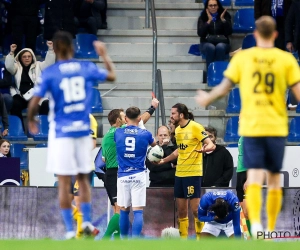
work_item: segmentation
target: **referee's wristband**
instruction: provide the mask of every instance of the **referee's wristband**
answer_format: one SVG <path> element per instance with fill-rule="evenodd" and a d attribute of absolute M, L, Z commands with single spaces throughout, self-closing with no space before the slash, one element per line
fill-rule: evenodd
<path fill-rule="evenodd" d="M 147 112 L 151 115 L 154 113 L 155 109 L 152 105 L 151 107 L 146 110 L 146 112 Z"/>

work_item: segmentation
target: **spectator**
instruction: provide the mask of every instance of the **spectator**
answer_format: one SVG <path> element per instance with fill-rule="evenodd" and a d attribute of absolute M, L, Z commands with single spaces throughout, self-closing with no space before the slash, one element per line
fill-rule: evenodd
<path fill-rule="evenodd" d="M 292 3 L 292 0 L 283 0 L 279 1 L 267 0 L 255 0 L 254 3 L 254 14 L 255 20 L 264 15 L 271 16 L 276 20 L 276 28 L 278 32 L 278 36 L 276 40 L 275 41 L 275 46 L 280 49 L 285 50 L 286 46 L 285 45 L 285 20 L 288 14 L 289 9 Z"/>
<path fill-rule="evenodd" d="M 206 62 L 207 70 L 210 63 L 216 61 L 222 61 L 226 60 L 226 54 L 228 54 L 230 50 L 230 42 L 228 36 L 232 34 L 232 30 L 231 17 L 227 10 L 228 9 L 224 9 L 219 0 L 207 0 L 205 3 L 205 8 L 200 15 L 197 27 L 198 35 L 200 38 L 200 49 L 202 53 L 206 56 Z"/>
<path fill-rule="evenodd" d="M 2 133 L 0 136 L 0 139 L 2 134 L 2 136 L 6 136 L 8 134 L 8 130 L 9 126 L 7 113 L 5 104 L 4 99 L 1 93 L 0 94 L 0 118 L 1 118 L 4 129 Z M 2 128 L 0 126 L 0 132 Z"/>
<path fill-rule="evenodd" d="M 106 16 L 107 8 L 107 0 L 103 0 L 104 4 L 104 8 L 100 11 L 101 15 L 102 23 L 101 29 L 107 29 L 107 14 Z"/>
<path fill-rule="evenodd" d="M 232 177 L 233 173 L 233 159 L 229 151 L 223 146 L 216 144 L 217 133 L 216 129 L 212 127 L 205 127 L 205 131 L 213 143 L 217 145 L 215 150 L 211 152 L 207 152 L 203 154 L 203 175 L 201 187 L 229 187 L 229 183 Z"/>
<path fill-rule="evenodd" d="M 10 93 L 10 87 L 14 86 L 14 82 L 13 77 L 7 70 L 4 65 L 1 64 L 0 69 L 1 70 L 0 75 L 1 75 L 0 80 L 0 93 L 2 93 L 2 97 L 3 97 L 6 109 L 7 112 L 9 113 L 11 109 L 13 103 L 13 99 Z"/>
<path fill-rule="evenodd" d="M 33 51 L 35 51 L 37 34 L 39 22 L 38 17 L 38 13 L 39 7 L 43 0 L 11 0 L 11 4 L 5 6 L 8 6 L 8 14 L 11 19 L 12 35 L 12 42 L 17 45 L 16 54 L 20 51 L 22 47 L 23 35 L 25 38 L 25 48 L 29 48 Z"/>
<path fill-rule="evenodd" d="M 150 171 L 150 187 L 174 187 L 176 166 L 177 162 L 177 159 L 171 161 L 161 165 L 160 166 L 154 165 L 147 159 L 146 160 L 146 165 L 147 167 Z M 164 152 L 164 157 L 166 157 L 173 153 L 176 149 L 177 148 L 172 142 L 170 139 L 170 133 L 169 129 L 165 126 L 160 126 L 158 129 L 157 133 L 158 145 L 161 146 Z"/>
<path fill-rule="evenodd" d="M 103 23 L 102 25 L 101 11 L 105 8 L 105 5 L 104 0 L 77 0 L 77 4 L 76 4 L 74 13 L 75 17 L 75 24 L 79 27 L 81 27 L 86 28 L 87 32 L 91 34 L 97 35 L 97 30 L 101 28 L 102 28 Z"/>
<path fill-rule="evenodd" d="M 74 5 L 74 1 L 66 0 L 46 0 L 45 6 L 44 29 L 44 39 L 48 40 L 52 40 L 53 36 L 56 31 L 61 30 L 66 31 L 72 34 L 73 38 L 75 38 L 76 30 L 75 24 L 74 21 L 74 10 L 73 12 Z"/>
<path fill-rule="evenodd" d="M 4 139 L 0 139 L 0 158 L 3 157 L 7 157 L 9 153 L 10 147 L 10 143 L 9 141 Z"/>
<path fill-rule="evenodd" d="M 175 126 L 171 121 L 170 119 L 168 122 L 168 126 L 170 133 L 170 140 L 176 147 L 177 143 L 176 145 L 175 131 L 176 127 Z"/>
<path fill-rule="evenodd" d="M 292 3 L 288 13 L 286 17 L 285 26 L 285 38 L 286 46 L 287 50 L 291 52 L 298 51 L 299 54 L 300 48 L 300 14 L 299 16 L 300 10 L 300 1 L 298 0 L 294 0 Z"/>
<path fill-rule="evenodd" d="M 7 69 L 11 74 L 15 76 L 15 87 L 10 88 L 11 95 L 13 96 L 13 105 L 11 110 L 11 114 L 17 116 L 21 119 L 23 126 L 25 132 L 22 116 L 22 110 L 26 109 L 29 101 L 33 95 L 33 89 L 42 71 L 47 67 L 55 63 L 55 54 L 53 50 L 53 46 L 52 42 L 48 41 L 47 43 L 48 49 L 46 56 L 45 61 L 41 62 L 36 60 L 36 58 L 32 50 L 28 48 L 22 50 L 14 57 L 14 53 L 17 47 L 15 44 L 10 45 L 11 51 L 6 57 L 5 61 L 5 65 Z M 43 99 L 40 103 L 40 108 L 39 113 L 42 115 L 47 115 L 49 110 L 48 103 L 48 99 Z"/>

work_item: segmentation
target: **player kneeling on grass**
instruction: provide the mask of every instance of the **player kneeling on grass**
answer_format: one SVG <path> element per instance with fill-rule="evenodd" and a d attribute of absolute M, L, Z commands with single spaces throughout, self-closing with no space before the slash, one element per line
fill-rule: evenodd
<path fill-rule="evenodd" d="M 240 220 L 240 209 L 239 201 L 237 197 L 233 192 L 229 190 L 223 191 L 217 191 L 209 192 L 202 196 L 198 210 L 198 219 L 205 223 L 201 233 L 201 237 L 209 237 L 213 236 L 218 237 L 222 229 L 228 237 L 241 237 Z"/>

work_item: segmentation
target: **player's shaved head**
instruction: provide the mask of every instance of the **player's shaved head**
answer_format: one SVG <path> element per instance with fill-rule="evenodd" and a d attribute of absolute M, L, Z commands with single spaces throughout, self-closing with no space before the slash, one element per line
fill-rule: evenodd
<path fill-rule="evenodd" d="M 135 106 L 131 107 L 127 109 L 125 114 L 127 115 L 125 116 L 131 120 L 134 120 L 138 118 L 139 117 L 141 113 L 139 108 L 137 107 L 133 107 Z"/>
<path fill-rule="evenodd" d="M 269 16 L 263 16 L 259 18 L 258 18 L 255 23 L 256 27 L 256 30 L 261 37 L 261 38 L 265 39 L 269 39 L 271 38 L 273 34 L 276 29 L 276 24 L 275 19 Z"/>

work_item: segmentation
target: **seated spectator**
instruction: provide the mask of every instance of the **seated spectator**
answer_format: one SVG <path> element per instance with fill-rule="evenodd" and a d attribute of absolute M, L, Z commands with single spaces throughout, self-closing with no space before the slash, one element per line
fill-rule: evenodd
<path fill-rule="evenodd" d="M 233 174 L 233 159 L 229 151 L 225 147 L 220 145 L 216 145 L 215 151 L 203 153 L 203 174 L 201 187 L 229 187 L 229 183 L 232 178 Z M 213 143 L 216 144 L 217 132 L 216 128 L 210 127 L 205 127 L 205 131 Z"/>
<path fill-rule="evenodd" d="M 86 29 L 88 33 L 92 34 L 97 35 L 97 30 L 102 28 L 103 22 L 102 24 L 101 12 L 105 7 L 105 5 L 104 0 L 77 0 L 77 4 L 76 4 L 74 12 L 75 18 L 75 23 L 77 27 L 81 27 Z"/>
<path fill-rule="evenodd" d="M 10 88 L 11 95 L 13 96 L 13 105 L 11 111 L 11 115 L 17 116 L 21 119 L 23 126 L 25 132 L 22 116 L 22 110 L 26 109 L 29 101 L 33 95 L 33 89 L 42 71 L 47 67 L 55 63 L 55 54 L 53 50 L 53 46 L 52 42 L 48 41 L 47 43 L 48 47 L 48 51 L 46 55 L 45 61 L 41 62 L 36 60 L 36 58 L 32 50 L 27 48 L 23 49 L 15 56 L 14 55 L 17 46 L 14 44 L 11 45 L 11 52 L 6 56 L 5 63 L 6 68 L 11 74 L 15 76 L 15 87 Z M 48 99 L 44 99 L 40 102 L 40 106 L 39 115 L 47 115 L 49 110 L 48 103 Z"/>
<path fill-rule="evenodd" d="M 300 14 L 300 1 L 293 1 L 287 15 L 285 22 L 285 38 L 286 46 L 287 50 L 291 52 L 298 51 L 299 54 L 300 48 L 300 17 L 299 12 Z"/>
<path fill-rule="evenodd" d="M 1 157 L 5 157 L 9 156 L 10 144 L 10 142 L 9 141 L 4 139 L 0 139 L 0 159 Z"/>
<path fill-rule="evenodd" d="M 146 165 L 147 167 L 150 171 L 150 187 L 174 187 L 175 179 L 175 173 L 176 169 L 177 159 L 170 162 L 168 162 L 158 166 L 157 165 L 153 165 L 147 158 L 146 160 Z M 176 149 L 177 148 L 170 140 L 170 133 L 169 129 L 165 126 L 162 126 L 158 128 L 157 135 L 158 140 L 157 144 L 161 146 L 164 152 L 164 158 L 168 156 L 173 153 Z"/>
<path fill-rule="evenodd" d="M 8 117 L 5 104 L 4 99 L 1 93 L 0 94 L 0 118 L 1 118 L 4 129 L 2 133 L 0 136 L 0 139 L 2 134 L 2 136 L 6 136 L 8 133 L 9 124 L 8 121 Z M 0 126 L 0 132 L 2 128 Z"/>
<path fill-rule="evenodd" d="M 215 61 L 222 61 L 226 60 L 226 56 L 230 50 L 230 42 L 228 36 L 232 34 L 232 30 L 231 17 L 227 10 L 223 8 L 219 0 L 207 0 L 205 3 L 205 8 L 200 15 L 197 27 L 198 35 L 200 38 L 200 50 L 206 57 L 206 65 L 208 70 L 209 64 Z"/>
<path fill-rule="evenodd" d="M 10 87 L 14 86 L 14 78 L 7 70 L 4 65 L 4 68 L 1 73 L 2 75 L 0 78 L 0 93 L 2 93 L 2 97 L 3 97 L 6 108 L 6 111 L 9 113 L 12 107 L 13 101 L 13 99 L 10 93 Z"/>

